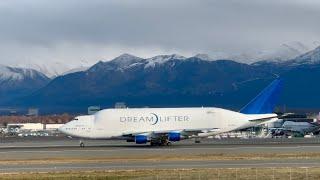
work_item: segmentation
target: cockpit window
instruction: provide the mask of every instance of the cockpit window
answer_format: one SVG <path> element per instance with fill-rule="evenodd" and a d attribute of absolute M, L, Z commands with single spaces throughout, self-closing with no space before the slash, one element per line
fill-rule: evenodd
<path fill-rule="evenodd" d="M 78 120 L 78 118 L 74 118 L 73 120 Z"/>

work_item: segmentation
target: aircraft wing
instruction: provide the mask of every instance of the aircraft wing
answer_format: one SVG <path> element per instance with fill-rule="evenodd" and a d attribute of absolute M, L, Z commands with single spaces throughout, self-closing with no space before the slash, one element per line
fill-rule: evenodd
<path fill-rule="evenodd" d="M 147 136 L 151 138 L 157 138 L 165 136 L 167 136 L 171 133 L 178 133 L 186 138 L 201 137 L 213 136 L 216 135 L 236 130 L 244 129 L 248 127 L 243 127 L 242 129 L 241 127 L 236 129 L 232 128 L 221 129 L 217 128 L 203 129 L 175 129 L 163 131 L 151 131 L 131 132 L 126 132 L 122 134 L 122 136 L 127 137 L 143 136 Z M 268 117 L 261 115 L 255 116 L 251 116 L 249 123 L 252 123 L 251 126 L 259 125 L 272 122 L 278 120 L 278 115 L 274 114 L 271 114 L 267 116 Z"/>
<path fill-rule="evenodd" d="M 123 136 L 128 136 L 145 135 L 152 135 L 157 136 L 166 135 L 173 132 L 180 133 L 184 136 L 193 136 L 199 134 L 199 133 L 208 132 L 218 131 L 220 129 L 215 128 L 212 128 L 208 129 L 187 129 L 189 130 L 183 129 L 174 130 L 158 131 L 153 131 L 135 132 L 129 132 L 123 133 Z"/>

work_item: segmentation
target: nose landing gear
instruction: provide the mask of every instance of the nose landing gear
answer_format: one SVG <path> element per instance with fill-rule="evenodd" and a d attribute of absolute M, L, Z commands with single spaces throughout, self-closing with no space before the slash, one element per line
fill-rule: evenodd
<path fill-rule="evenodd" d="M 201 142 L 200 138 L 195 138 L 195 141 L 193 142 L 197 143 L 201 143 Z"/>
<path fill-rule="evenodd" d="M 80 139 L 79 146 L 82 148 L 86 147 L 85 146 L 84 142 L 81 140 Z"/>

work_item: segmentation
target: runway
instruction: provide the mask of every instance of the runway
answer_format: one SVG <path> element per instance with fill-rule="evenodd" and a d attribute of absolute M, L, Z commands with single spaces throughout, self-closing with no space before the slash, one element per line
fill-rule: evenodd
<path fill-rule="evenodd" d="M 195 147 L 211 146 L 227 146 L 238 145 L 255 146 L 257 145 L 262 146 L 269 145 L 273 146 L 298 145 L 316 145 L 320 144 L 320 137 L 318 138 L 291 138 L 293 139 L 283 138 L 276 139 L 268 138 L 264 139 L 260 138 L 246 139 L 233 138 L 225 139 L 203 139 L 200 144 L 195 144 L 193 140 L 185 140 L 173 143 L 175 148 L 188 146 L 193 145 L 191 146 L 198 145 Z M 30 148 L 63 147 L 79 147 L 79 139 L 73 138 L 62 137 L 57 137 L 0 137 L 0 149 L 9 148 Z M 87 146 L 92 147 L 92 146 L 111 147 L 134 147 L 149 146 L 147 145 L 137 145 L 134 143 L 129 143 L 124 141 L 102 140 L 83 140 Z"/>
<path fill-rule="evenodd" d="M 311 160 L 307 161 L 267 161 L 263 162 L 257 161 L 239 161 L 235 162 L 207 161 L 176 161 L 154 162 L 134 162 L 120 163 L 116 162 L 86 163 L 71 163 L 49 164 L 33 164 L 25 165 L 21 164 L 9 165 L 1 165 L 0 171 L 1 173 L 20 172 L 44 172 L 67 171 L 75 171 L 84 170 L 88 171 L 95 170 L 131 170 L 154 169 L 184 169 L 191 168 L 189 169 L 202 168 L 266 168 L 289 167 L 319 167 L 320 165 L 319 161 Z"/>
<path fill-rule="evenodd" d="M 75 159 L 79 158 L 92 159 L 140 159 L 154 158 L 163 156 L 170 157 L 197 156 L 213 155 L 217 156 L 221 154 L 228 155 L 259 154 L 279 154 L 284 153 L 288 154 L 301 153 L 320 153 L 320 145 L 305 146 L 297 145 L 275 146 L 249 146 L 237 145 L 223 146 L 201 145 L 190 145 L 186 146 L 164 147 L 149 147 L 145 146 L 131 147 L 87 147 L 83 148 L 77 147 L 66 147 L 34 148 L 10 148 L 0 149 L 0 161 L 9 160 L 16 160 L 49 159 Z"/>
<path fill-rule="evenodd" d="M 4 173 L 13 172 L 42 172 L 80 170 L 124 170 L 147 169 L 205 168 L 253 168 L 257 167 L 262 168 L 285 167 L 320 167 L 320 144 L 305 140 L 304 143 L 285 143 L 277 143 L 273 142 L 269 143 L 248 144 L 234 143 L 214 143 L 213 140 L 207 140 L 197 145 L 191 141 L 185 141 L 179 142 L 167 147 L 153 147 L 141 145 L 129 144 L 120 141 L 87 141 L 87 146 L 83 148 L 78 147 L 78 140 L 62 138 L 42 139 L 32 139 L 5 140 L 0 145 L 0 172 Z"/>

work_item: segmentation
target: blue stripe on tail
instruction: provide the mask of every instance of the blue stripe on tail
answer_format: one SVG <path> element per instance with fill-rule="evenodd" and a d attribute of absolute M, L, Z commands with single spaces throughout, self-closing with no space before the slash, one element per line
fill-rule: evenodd
<path fill-rule="evenodd" d="M 273 113 L 274 109 L 279 98 L 280 92 L 282 88 L 283 81 L 280 79 L 276 79 L 269 85 L 257 96 L 252 100 L 244 107 L 240 110 L 240 113 L 249 114 L 262 114 Z"/>

